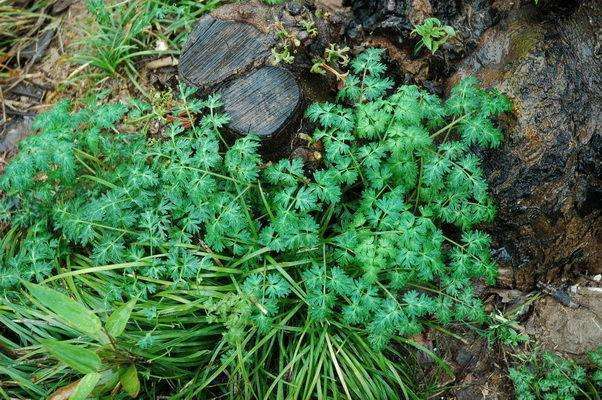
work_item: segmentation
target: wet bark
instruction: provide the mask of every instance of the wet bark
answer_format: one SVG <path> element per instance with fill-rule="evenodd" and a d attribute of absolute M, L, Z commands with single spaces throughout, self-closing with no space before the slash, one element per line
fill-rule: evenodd
<path fill-rule="evenodd" d="M 493 233 L 498 245 L 498 260 L 511 271 L 509 283 L 525 290 L 532 289 L 538 281 L 550 282 L 573 278 L 579 274 L 598 274 L 602 272 L 601 222 L 602 202 L 601 72 L 600 47 L 597 30 L 602 22 L 602 11 L 596 1 L 587 1 L 571 10 L 553 9 L 546 16 L 542 9 L 530 4 L 512 10 L 504 21 L 484 34 L 478 49 L 460 65 L 458 74 L 449 81 L 450 85 L 463 75 L 476 74 L 486 86 L 495 86 L 510 96 L 514 103 L 514 120 L 508 121 L 507 137 L 501 149 L 484 155 L 486 171 L 490 179 L 491 189 L 499 204 L 499 215 Z"/>
<path fill-rule="evenodd" d="M 488 87 L 496 86 L 514 101 L 514 116 L 506 121 L 506 139 L 501 149 L 482 154 L 494 198 L 499 202 L 499 214 L 492 232 L 497 243 L 496 256 L 502 267 L 502 284 L 528 290 L 534 289 L 538 281 L 557 282 L 583 274 L 602 273 L 601 219 L 602 193 L 601 85 L 600 78 L 602 70 L 599 27 L 602 23 L 601 10 L 597 1 L 540 0 L 538 6 L 529 0 L 520 0 L 515 2 L 470 0 L 346 0 L 354 12 L 354 18 L 348 28 L 350 36 L 370 37 L 374 44 L 387 46 L 391 57 L 398 62 L 406 81 L 430 85 L 432 90 L 444 93 L 463 76 L 474 74 Z M 457 29 L 458 37 L 434 55 L 424 51 L 418 55 L 412 53 L 416 39 L 410 36 L 411 27 L 432 15 Z"/>

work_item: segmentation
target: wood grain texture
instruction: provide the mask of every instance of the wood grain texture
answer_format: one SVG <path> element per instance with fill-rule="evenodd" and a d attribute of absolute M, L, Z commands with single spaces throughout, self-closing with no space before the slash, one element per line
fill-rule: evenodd
<path fill-rule="evenodd" d="M 300 103 L 301 93 L 293 75 L 287 70 L 279 67 L 266 66 L 241 76 L 234 80 L 227 86 L 220 91 L 225 105 L 225 111 L 231 118 L 230 129 L 240 134 L 254 133 L 266 137 L 274 135 L 293 117 Z"/>
<path fill-rule="evenodd" d="M 234 75 L 247 71 L 255 66 L 263 64 L 270 57 L 270 48 L 264 35 L 251 25 L 246 23 L 220 20 L 208 15 L 200 19 L 190 36 L 183 49 L 179 64 L 179 72 L 182 79 L 189 85 L 204 88 L 209 88 L 224 81 Z"/>

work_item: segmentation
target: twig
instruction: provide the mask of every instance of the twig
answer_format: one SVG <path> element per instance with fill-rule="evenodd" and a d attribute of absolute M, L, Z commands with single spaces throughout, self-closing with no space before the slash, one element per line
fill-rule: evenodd
<path fill-rule="evenodd" d="M 0 87 L 0 102 L 2 109 L 2 120 L 1 120 L 3 123 L 7 121 L 6 116 L 6 109 L 4 95 L 1 85 Z"/>
<path fill-rule="evenodd" d="M 82 71 L 91 64 L 88 62 L 80 66 L 70 73 L 66 79 L 64 80 L 67 81 L 69 80 Z"/>
<path fill-rule="evenodd" d="M 153 70 L 165 67 L 172 66 L 177 66 L 179 62 L 178 61 L 177 59 L 171 56 L 170 56 L 154 60 L 149 62 L 143 67 L 150 70 Z"/>

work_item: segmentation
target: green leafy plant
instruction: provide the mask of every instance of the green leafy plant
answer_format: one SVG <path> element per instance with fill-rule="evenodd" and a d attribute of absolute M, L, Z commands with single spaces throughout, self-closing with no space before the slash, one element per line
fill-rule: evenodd
<path fill-rule="evenodd" d="M 342 47 L 337 44 L 330 44 L 324 51 L 323 57 L 315 59 L 309 72 L 325 75 L 330 72 L 339 81 L 344 81 L 348 74 L 340 72 L 341 69 L 347 67 L 349 60 L 349 54 L 350 48 L 346 46 Z"/>
<path fill-rule="evenodd" d="M 491 343 L 498 341 L 515 349 L 520 344 L 529 340 L 529 337 L 521 332 L 520 326 L 515 319 L 510 319 L 498 312 L 492 315 L 492 320 L 488 327 L 486 334 L 487 339 Z"/>
<path fill-rule="evenodd" d="M 511 348 L 516 349 L 520 344 L 529 342 L 529 336 L 523 333 L 524 329 L 517 320 L 533 302 L 539 298 L 538 294 L 534 295 L 530 295 L 527 300 L 502 312 L 498 310 L 491 313 L 491 320 L 484 334 L 490 344 L 494 343 L 498 341 Z"/>
<path fill-rule="evenodd" d="M 85 374 L 76 384 L 69 389 L 73 392 L 69 398 L 78 398 L 85 399 L 96 389 L 97 394 L 102 391 L 115 393 L 121 388 L 116 385 L 120 383 L 122 389 L 132 397 L 136 397 L 140 386 L 135 364 L 128 360 L 131 354 L 125 349 L 119 347 L 117 340 L 124 331 L 136 302 L 135 298 L 114 311 L 107 319 L 104 328 L 98 317 L 84 306 L 62 293 L 44 286 L 28 283 L 24 283 L 28 290 L 35 300 L 53 313 L 54 318 L 78 331 L 93 341 L 94 349 L 74 344 L 72 340 L 61 341 L 54 339 L 41 339 L 40 343 L 43 349 L 55 358 L 79 373 Z"/>
<path fill-rule="evenodd" d="M 294 60 L 294 55 L 301 44 L 296 32 L 290 31 L 285 28 L 281 21 L 277 21 L 275 25 L 278 42 L 276 46 L 272 48 L 272 62 L 275 66 L 281 63 L 292 64 Z"/>
<path fill-rule="evenodd" d="M 517 356 L 518 360 L 515 367 L 509 368 L 509 377 L 514 382 L 515 395 L 518 400 L 556 399 L 569 400 L 580 398 L 593 399 L 600 398 L 597 389 L 601 387 L 599 377 L 602 370 L 602 364 L 600 355 L 602 346 L 595 351 L 590 353 L 590 358 L 594 365 L 594 370 L 592 374 L 588 375 L 585 367 L 569 359 L 561 357 L 553 353 L 536 349 L 524 354 Z"/>
<path fill-rule="evenodd" d="M 594 384 L 595 384 L 597 388 L 602 388 L 602 345 L 601 345 L 587 355 L 594 367 L 594 371 L 592 375 L 592 380 Z"/>
<path fill-rule="evenodd" d="M 316 37 L 318 33 L 318 30 L 311 14 L 306 17 L 306 18 L 299 21 L 298 25 L 306 32 L 309 37 Z"/>
<path fill-rule="evenodd" d="M 220 112 L 221 102 L 215 95 L 202 101 L 194 97 L 194 90 L 182 87 L 168 114 L 138 100 L 131 105 L 97 103 L 75 110 L 66 101 L 39 117 L 35 125 L 41 134 L 25 139 L 0 180 L 2 218 L 8 227 L 0 243 L 0 320 L 11 333 L 0 341 L 13 354 L 2 358 L 0 365 L 18 383 L 22 394 L 46 394 L 81 378 L 81 374 L 99 373 L 97 360 L 87 352 L 90 366 L 86 372 L 63 359 L 59 367 L 51 361 L 57 357 L 41 340 L 74 340 L 79 349 L 95 352 L 102 364 L 133 384 L 121 382 L 127 392 L 140 391 L 145 399 L 169 392 L 175 399 L 226 397 L 231 399 L 306 398 L 423 399 L 438 384 L 436 378 L 416 382 L 427 371 L 416 359 L 417 351 L 425 352 L 445 370 L 446 366 L 438 356 L 410 338 L 431 326 L 483 322 L 488 319 L 472 283 L 483 279 L 492 284 L 496 275 L 488 236 L 475 228 L 492 220 L 495 212 L 478 159 L 471 150 L 476 147 L 490 148 L 500 144 L 502 133 L 494 125 L 495 116 L 510 109 L 509 101 L 496 90 L 480 90 L 475 79 L 462 80 L 445 102 L 415 86 L 398 86 L 385 77 L 382 50 L 368 49 L 350 63 L 351 72 L 338 96 L 339 102 L 312 104 L 306 116 L 317 125 L 310 139 L 325 149 L 321 165 L 309 166 L 297 158 L 265 163 L 259 154 L 260 141 L 251 135 L 234 140 L 222 134 L 229 118 Z M 79 310 L 72 303 L 69 315 L 81 314 L 94 321 L 79 340 L 78 329 L 66 316 L 27 294 L 33 290 L 56 290 L 77 299 Z M 150 121 L 146 116 L 159 117 L 164 128 L 148 137 L 144 134 Z M 135 308 L 128 319 L 111 316 L 136 298 Z M 191 127 L 169 122 L 167 115 L 185 116 Z M 123 329 L 115 348 L 105 340 Z M 85 375 L 85 389 L 92 387 L 97 377 Z M 19 290 L 20 282 L 41 282 Z M 58 316 L 50 325 L 47 308 Z M 46 377 L 43 381 L 32 380 L 33 375 Z"/>
<path fill-rule="evenodd" d="M 420 39 L 415 49 L 416 54 L 422 47 L 426 47 L 433 55 L 439 48 L 439 47 L 447 42 L 452 38 L 456 36 L 456 33 L 452 26 L 444 25 L 438 18 L 427 18 L 422 24 L 418 25 L 412 30 L 412 34 L 420 36 Z"/>
<path fill-rule="evenodd" d="M 206 0 L 202 1 L 192 0 L 146 0 L 141 4 L 147 4 L 148 10 L 155 10 L 155 14 L 156 18 L 151 23 L 152 28 L 150 38 L 156 40 L 164 40 L 171 48 L 179 51 L 187 39 L 188 35 L 192 28 L 197 22 L 200 16 L 216 8 L 221 4 L 220 0 Z M 150 47 L 150 41 L 147 46 Z"/>

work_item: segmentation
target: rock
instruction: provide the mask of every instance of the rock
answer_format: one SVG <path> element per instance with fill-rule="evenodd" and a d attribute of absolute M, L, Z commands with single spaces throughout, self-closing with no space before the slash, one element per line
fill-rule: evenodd
<path fill-rule="evenodd" d="M 297 3 L 293 2 L 290 2 L 285 5 L 286 9 L 292 16 L 296 16 L 302 13 L 303 11 L 303 9 L 301 5 Z"/>
<path fill-rule="evenodd" d="M 458 351 L 455 358 L 456 363 L 463 369 L 472 369 L 476 365 L 478 361 L 478 357 L 466 348 L 461 347 Z"/>
<path fill-rule="evenodd" d="M 508 256 L 498 259 L 502 266 L 513 268 L 515 285 L 522 290 L 530 290 L 538 279 L 548 281 L 581 272 L 598 273 L 602 272 L 601 234 L 601 161 L 602 157 L 600 77 L 602 70 L 595 30 L 602 24 L 602 11 L 593 0 L 578 7 L 571 15 L 544 19 L 530 8 L 516 10 L 501 24 L 486 32 L 477 51 L 462 63 L 457 74 L 449 81 L 449 86 L 465 75 L 476 74 L 486 86 L 496 86 L 513 100 L 516 119 L 508 122 L 506 138 L 501 149 L 486 153 L 484 166 L 489 177 L 493 196 L 499 203 L 499 212 L 493 232 L 498 248 L 505 248 Z"/>
<path fill-rule="evenodd" d="M 526 332 L 536 337 L 546 350 L 563 353 L 570 356 L 581 356 L 588 352 L 596 349 L 602 342 L 602 317 L 598 314 L 602 307 L 602 287 L 578 287 L 572 295 L 572 300 L 579 306 L 575 308 L 567 307 L 550 296 L 545 297 L 534 304 L 534 310 L 526 324 Z"/>
<path fill-rule="evenodd" d="M 343 5 L 351 7 L 354 17 L 348 27 L 350 36 L 355 37 L 361 32 L 381 34 L 387 34 L 397 38 L 398 43 L 401 43 L 408 39 L 412 26 L 410 22 L 408 8 L 405 0 L 344 0 Z"/>

